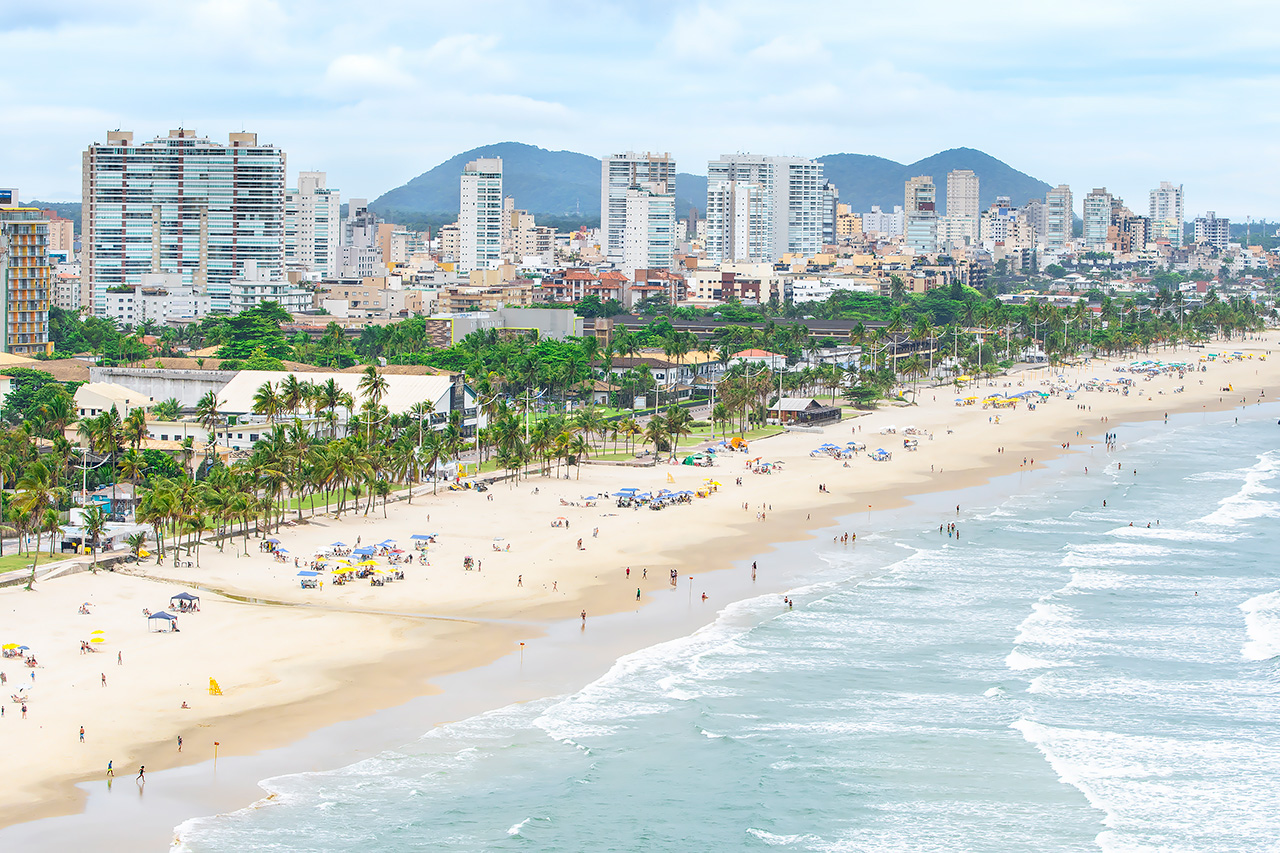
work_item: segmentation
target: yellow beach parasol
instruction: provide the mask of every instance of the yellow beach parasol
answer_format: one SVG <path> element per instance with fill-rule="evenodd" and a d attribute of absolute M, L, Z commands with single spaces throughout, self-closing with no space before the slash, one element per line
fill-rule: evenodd
<path fill-rule="evenodd" d="M 150 556 L 150 552 L 144 549 L 139 549 L 139 557 L 146 557 Z"/>
<path fill-rule="evenodd" d="M 105 631 L 99 629 L 91 632 L 90 631 L 91 635 L 100 635 L 105 634 Z"/>
<path fill-rule="evenodd" d="M 19 644 L 13 643 L 5 644 L 1 647 L 4 650 L 11 650 L 19 648 Z"/>
<path fill-rule="evenodd" d="M 376 561 L 370 560 L 364 560 L 357 564 L 363 566 L 374 566 L 378 565 Z"/>
<path fill-rule="evenodd" d="M 92 643 L 101 643 L 105 642 L 105 638 L 101 637 L 95 637 L 89 641 Z"/>

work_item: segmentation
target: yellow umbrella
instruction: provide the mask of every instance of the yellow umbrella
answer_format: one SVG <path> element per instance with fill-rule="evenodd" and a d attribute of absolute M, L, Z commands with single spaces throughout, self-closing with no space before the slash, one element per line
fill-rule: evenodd
<path fill-rule="evenodd" d="M 364 560 L 357 565 L 366 566 L 374 566 L 378 565 L 376 561 L 370 560 Z"/>
<path fill-rule="evenodd" d="M 101 637 L 95 637 L 89 642 L 94 643 L 100 643 L 105 642 L 105 638 Z"/>
<path fill-rule="evenodd" d="M 967 381 L 972 380 L 972 376 L 968 375 L 962 375 L 957 378 L 961 381 Z"/>
<path fill-rule="evenodd" d="M 105 634 L 105 631 L 104 631 L 100 629 L 99 630 L 95 630 L 89 633 L 93 634 L 91 635 L 96 635 Z"/>
<path fill-rule="evenodd" d="M 1 647 L 5 650 L 10 650 L 19 648 L 19 644 L 13 643 L 5 644 Z"/>

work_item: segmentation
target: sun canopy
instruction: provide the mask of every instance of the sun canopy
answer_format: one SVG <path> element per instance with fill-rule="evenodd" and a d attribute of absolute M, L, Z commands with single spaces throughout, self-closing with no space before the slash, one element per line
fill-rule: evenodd
<path fill-rule="evenodd" d="M 433 538 L 434 534 L 413 534 L 410 538 L 414 540 L 428 540 Z"/>
<path fill-rule="evenodd" d="M 198 601 L 200 597 L 184 591 L 175 595 L 171 596 L 171 602 L 175 600 L 190 601 Z"/>
<path fill-rule="evenodd" d="M 297 576 L 302 577 L 315 577 L 319 575 L 319 572 L 306 570 L 307 571 L 301 571 L 297 573 Z"/>
<path fill-rule="evenodd" d="M 154 612 L 147 618 L 150 620 L 158 619 L 167 620 L 175 620 L 176 616 L 165 611 L 161 610 L 162 611 Z"/>

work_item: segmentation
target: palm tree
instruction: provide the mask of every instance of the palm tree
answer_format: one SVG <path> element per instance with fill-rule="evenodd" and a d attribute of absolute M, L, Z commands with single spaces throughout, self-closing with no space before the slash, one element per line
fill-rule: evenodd
<path fill-rule="evenodd" d="M 217 455 L 217 430 L 222 418 L 221 406 L 223 402 L 218 400 L 214 391 L 208 391 L 198 401 L 195 408 L 196 419 L 208 432 L 209 439 L 206 445 L 207 450 L 211 448 L 214 455 Z"/>
<path fill-rule="evenodd" d="M 146 543 L 146 534 L 143 532 L 137 532 L 127 536 L 125 540 L 135 560 L 140 562 L 142 549 Z"/>
<path fill-rule="evenodd" d="M 144 409 L 135 408 L 125 417 L 121 425 L 121 436 L 124 441 L 129 444 L 132 450 L 136 452 L 139 448 L 142 441 L 147 438 L 146 413 Z"/>
<path fill-rule="evenodd" d="M 583 459 L 589 457 L 589 453 L 591 449 L 589 444 L 582 433 L 578 433 L 573 435 L 568 444 L 567 450 L 575 457 L 576 465 L 576 469 L 575 479 L 580 479 L 581 468 Z"/>
<path fill-rule="evenodd" d="M 101 506 L 94 504 L 85 509 L 82 518 L 84 537 L 92 551 L 92 572 L 96 573 L 98 544 L 100 539 L 106 532 L 107 517 Z"/>
<path fill-rule="evenodd" d="M 663 418 L 665 430 L 671 441 L 671 458 L 674 459 L 677 451 L 679 437 L 689 435 L 692 431 L 692 424 L 693 420 L 687 409 L 674 406 L 667 410 L 665 418 Z"/>
<path fill-rule="evenodd" d="M 37 540 L 27 589 L 31 590 L 34 586 L 40 546 L 40 533 L 39 526 L 44 517 L 45 511 L 56 508 L 65 490 L 52 484 L 52 476 L 42 459 L 29 464 L 15 485 L 16 492 L 15 501 L 16 509 L 34 520 L 37 526 Z"/>
<path fill-rule="evenodd" d="M 388 380 L 378 373 L 375 366 L 369 365 L 365 370 L 357 386 L 359 392 L 365 396 L 371 411 L 376 409 L 389 387 Z M 372 417 L 367 428 L 372 429 Z M 371 431 L 367 440 L 371 442 Z"/>
<path fill-rule="evenodd" d="M 266 381 L 255 391 L 250 410 L 255 414 L 265 416 L 268 425 L 273 424 L 275 416 L 282 410 L 282 400 L 271 381 Z"/>

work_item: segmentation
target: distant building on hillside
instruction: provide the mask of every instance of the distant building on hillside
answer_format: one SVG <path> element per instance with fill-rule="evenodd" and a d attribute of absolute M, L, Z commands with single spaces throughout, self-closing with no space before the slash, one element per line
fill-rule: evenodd
<path fill-rule="evenodd" d="M 502 159 L 498 158 L 480 158 L 466 164 L 461 179 L 460 211 L 457 225 L 459 234 L 458 269 L 463 272 L 488 269 L 501 262 L 503 193 Z"/>

